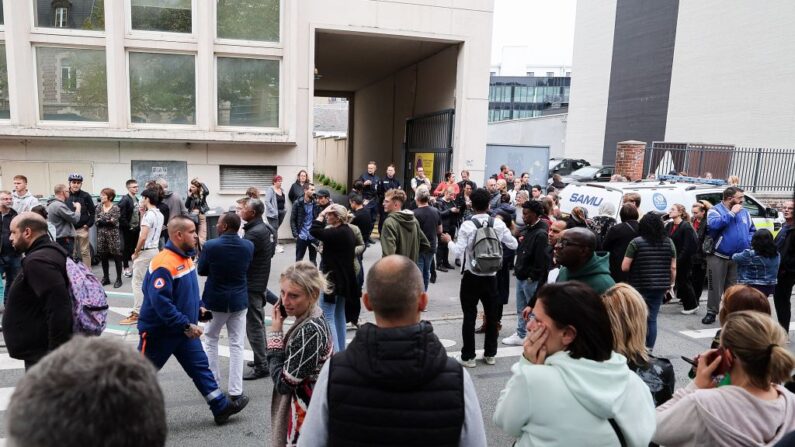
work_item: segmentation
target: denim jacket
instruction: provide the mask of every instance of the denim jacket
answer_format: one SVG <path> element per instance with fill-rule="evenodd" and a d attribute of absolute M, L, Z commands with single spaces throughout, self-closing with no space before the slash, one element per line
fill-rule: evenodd
<path fill-rule="evenodd" d="M 777 284 L 777 275 L 781 256 L 777 253 L 775 257 L 763 257 L 756 254 L 754 250 L 747 249 L 739 253 L 733 255 L 732 259 L 738 266 L 738 284 L 771 285 Z"/>

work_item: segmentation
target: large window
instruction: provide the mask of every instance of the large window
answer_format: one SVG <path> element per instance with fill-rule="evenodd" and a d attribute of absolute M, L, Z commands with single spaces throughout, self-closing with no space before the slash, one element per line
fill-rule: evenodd
<path fill-rule="evenodd" d="M 4 17 L 3 6 L 2 1 L 0 1 L 0 26 L 4 25 Z"/>
<path fill-rule="evenodd" d="M 195 124 L 196 95 L 195 90 L 195 59 L 193 55 L 162 54 L 131 52 L 129 56 L 130 88 L 131 118 L 133 123 L 188 124 Z"/>
<path fill-rule="evenodd" d="M 272 60 L 218 57 L 218 126 L 279 127 L 279 61 Z"/>
<path fill-rule="evenodd" d="M 191 0 L 131 0 L 131 24 L 133 30 L 185 33 L 192 33 L 192 9 Z M 201 1 L 210 1 L 208 0 L 198 0 Z"/>
<path fill-rule="evenodd" d="M 104 50 L 51 47 L 37 47 L 36 52 L 37 63 L 39 118 L 43 120 L 70 121 L 108 121 L 106 59 Z"/>
<path fill-rule="evenodd" d="M 35 11 L 35 26 L 43 28 L 63 28 L 102 31 L 105 27 L 104 20 L 104 1 L 98 0 L 33 0 Z"/>
<path fill-rule="evenodd" d="M 5 44 L 0 42 L 0 119 L 6 119 L 10 118 L 10 111 L 8 89 L 7 64 L 6 57 Z"/>
<path fill-rule="evenodd" d="M 276 42 L 280 41 L 280 0 L 217 0 L 217 34 L 218 38 Z"/>

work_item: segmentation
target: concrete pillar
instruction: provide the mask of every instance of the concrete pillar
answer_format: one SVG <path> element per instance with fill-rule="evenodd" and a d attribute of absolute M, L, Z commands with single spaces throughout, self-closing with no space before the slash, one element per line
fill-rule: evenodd
<path fill-rule="evenodd" d="M 632 140 L 617 143 L 615 163 L 615 173 L 624 176 L 633 181 L 638 180 L 643 178 L 643 172 L 646 142 Z"/>

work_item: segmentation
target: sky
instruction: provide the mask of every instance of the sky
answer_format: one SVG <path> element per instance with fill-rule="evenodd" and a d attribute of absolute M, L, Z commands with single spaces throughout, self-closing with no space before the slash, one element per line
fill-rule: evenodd
<path fill-rule="evenodd" d="M 527 46 L 529 55 L 528 64 L 549 65 L 571 65 L 572 61 L 576 0 L 495 0 L 491 64 L 500 63 L 503 46 Z"/>

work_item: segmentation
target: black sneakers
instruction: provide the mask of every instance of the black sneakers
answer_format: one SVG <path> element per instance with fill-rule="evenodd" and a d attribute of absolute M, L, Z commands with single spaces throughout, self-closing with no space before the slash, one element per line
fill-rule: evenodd
<path fill-rule="evenodd" d="M 249 402 L 248 396 L 242 395 L 234 399 L 229 399 L 227 407 L 219 414 L 215 415 L 214 419 L 216 424 L 220 426 L 226 423 L 231 416 L 242 411 L 246 407 Z"/>
<path fill-rule="evenodd" d="M 716 322 L 716 318 L 715 314 L 711 313 L 707 313 L 703 319 L 702 318 L 702 323 L 706 325 L 712 324 Z"/>

